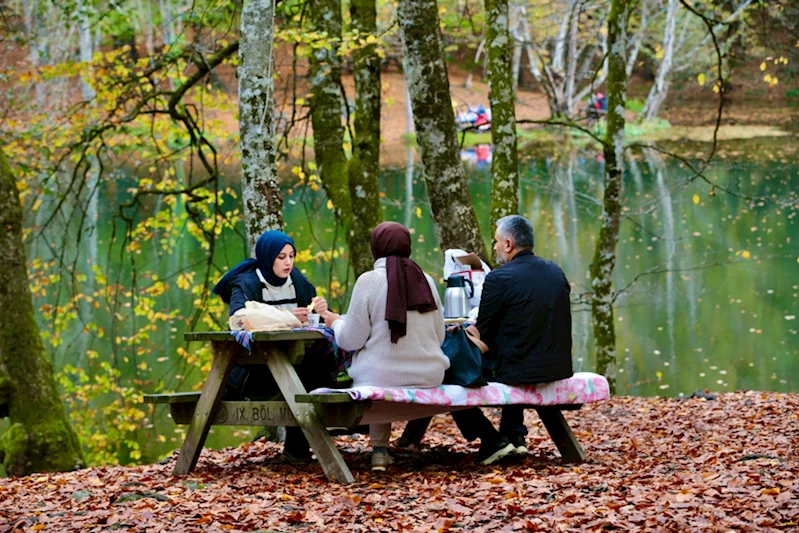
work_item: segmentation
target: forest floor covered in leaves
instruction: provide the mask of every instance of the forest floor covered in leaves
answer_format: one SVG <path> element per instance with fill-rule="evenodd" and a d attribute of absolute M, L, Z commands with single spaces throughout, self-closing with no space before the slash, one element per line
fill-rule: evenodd
<path fill-rule="evenodd" d="M 294 467 L 279 461 L 280 444 L 260 441 L 218 451 L 205 450 L 193 475 L 172 477 L 173 458 L 167 464 L 132 467 L 97 467 L 69 473 L 40 474 L 0 480 L 0 533 L 12 531 L 98 532 L 103 531 L 189 532 L 210 531 L 470 531 L 799 531 L 799 394 L 748 392 L 721 394 L 717 400 L 618 397 L 566 414 L 589 459 L 582 465 L 564 465 L 533 410 L 527 413 L 529 457 L 486 467 L 475 463 L 476 445 L 464 442 L 448 415 L 435 418 L 420 451 L 391 450 L 398 462 L 385 474 L 370 473 L 367 437 L 338 437 L 338 445 L 358 481 L 350 486 L 327 482 L 318 463 Z M 395 423 L 395 437 L 402 428 Z"/>

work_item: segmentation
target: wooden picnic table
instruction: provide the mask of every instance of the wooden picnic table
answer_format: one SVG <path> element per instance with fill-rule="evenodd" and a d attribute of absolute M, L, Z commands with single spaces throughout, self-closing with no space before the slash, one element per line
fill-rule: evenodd
<path fill-rule="evenodd" d="M 331 404 L 326 407 L 308 403 L 296 403 L 296 395 L 308 393 L 293 367 L 304 358 L 306 344 L 325 338 L 318 330 L 292 330 L 275 332 L 254 332 L 251 352 L 241 346 L 229 332 L 191 332 L 184 335 L 185 340 L 210 342 L 213 356 L 212 366 L 199 397 L 194 393 L 151 395 L 148 401 L 155 403 L 169 403 L 176 423 L 190 423 L 173 471 L 174 475 L 186 475 L 194 469 L 211 426 L 218 425 L 300 426 L 328 478 L 343 482 L 354 482 L 354 478 L 327 431 L 328 426 L 348 426 L 354 414 L 351 408 L 343 409 Z M 248 365 L 263 364 L 267 365 L 283 397 L 283 401 L 257 402 L 253 401 L 221 402 L 226 383 L 234 364 Z"/>
<path fill-rule="evenodd" d="M 184 338 L 188 341 L 210 342 L 213 356 L 212 366 L 201 392 L 186 392 L 144 395 L 145 402 L 169 404 L 174 423 L 189 425 L 173 471 L 176 476 L 190 473 L 195 468 L 211 425 L 258 426 L 300 426 L 328 479 L 348 483 L 356 481 L 332 439 L 328 428 L 352 428 L 359 425 L 421 419 L 437 414 L 472 408 L 472 405 L 456 404 L 448 405 L 383 401 L 383 397 L 354 400 L 347 392 L 308 393 L 293 366 L 303 361 L 306 345 L 325 338 L 319 330 L 304 329 L 276 332 L 254 332 L 249 351 L 240 345 L 229 331 L 185 333 Z M 266 364 L 279 389 L 283 400 L 267 401 L 221 401 L 227 381 L 234 364 L 249 365 Z M 582 462 L 586 456 L 561 411 L 579 409 L 581 403 L 564 405 L 540 404 L 524 406 L 536 410 L 564 460 L 570 462 Z M 420 441 L 427 423 L 410 426 L 402 440 L 408 444 Z M 503 407 L 499 404 L 485 405 L 481 407 Z"/>

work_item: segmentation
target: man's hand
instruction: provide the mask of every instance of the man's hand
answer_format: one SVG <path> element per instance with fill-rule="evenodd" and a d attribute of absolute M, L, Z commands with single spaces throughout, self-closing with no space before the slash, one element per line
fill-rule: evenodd
<path fill-rule="evenodd" d="M 342 318 L 340 315 L 328 310 L 321 315 L 324 321 L 326 326 L 330 328 L 332 327 L 333 322 Z"/>
<path fill-rule="evenodd" d="M 329 310 L 328 305 L 324 297 L 313 297 L 311 304 L 312 308 L 311 312 L 323 315 Z"/>
<path fill-rule="evenodd" d="M 305 307 L 298 307 L 291 310 L 291 313 L 300 320 L 301 323 L 305 324 L 307 321 L 308 309 Z"/>

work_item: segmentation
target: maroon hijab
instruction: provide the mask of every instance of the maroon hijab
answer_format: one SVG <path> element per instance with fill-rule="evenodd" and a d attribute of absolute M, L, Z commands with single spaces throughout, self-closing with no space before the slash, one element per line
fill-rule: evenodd
<path fill-rule="evenodd" d="M 409 258 L 411 251 L 411 235 L 407 228 L 397 222 L 384 222 L 375 227 L 370 238 L 371 249 L 375 260 L 386 257 L 388 288 L 385 317 L 389 324 L 392 343 L 396 343 L 401 337 L 406 335 L 407 317 L 407 310 L 415 310 L 421 313 L 437 310 L 437 306 L 428 282 L 421 268 Z"/>

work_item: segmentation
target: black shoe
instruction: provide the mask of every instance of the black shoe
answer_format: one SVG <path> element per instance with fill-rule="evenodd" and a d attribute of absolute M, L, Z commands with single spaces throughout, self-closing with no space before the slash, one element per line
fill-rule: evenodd
<path fill-rule="evenodd" d="M 328 431 L 331 436 L 346 436 L 358 434 L 367 435 L 369 434 L 369 425 L 361 425 L 347 428 L 343 427 L 338 427 L 328 428 Z"/>
<path fill-rule="evenodd" d="M 516 455 L 528 455 L 528 449 L 526 445 L 526 440 L 524 435 L 518 434 L 507 438 L 512 445 L 513 443 L 515 450 L 512 452 Z"/>
<path fill-rule="evenodd" d="M 482 464 L 489 465 L 510 454 L 515 451 L 515 446 L 504 436 L 497 440 L 489 440 L 481 443 L 477 458 Z"/>
<path fill-rule="evenodd" d="M 297 427 L 290 427 L 286 429 L 286 439 L 284 445 L 283 457 L 287 462 L 296 463 L 309 462 L 312 458 L 312 453 L 309 445 L 301 429 Z"/>
<path fill-rule="evenodd" d="M 297 465 L 304 465 L 309 464 L 314 461 L 315 457 L 312 453 L 296 455 L 290 451 L 284 450 L 280 457 L 280 461 L 286 464 Z"/>

